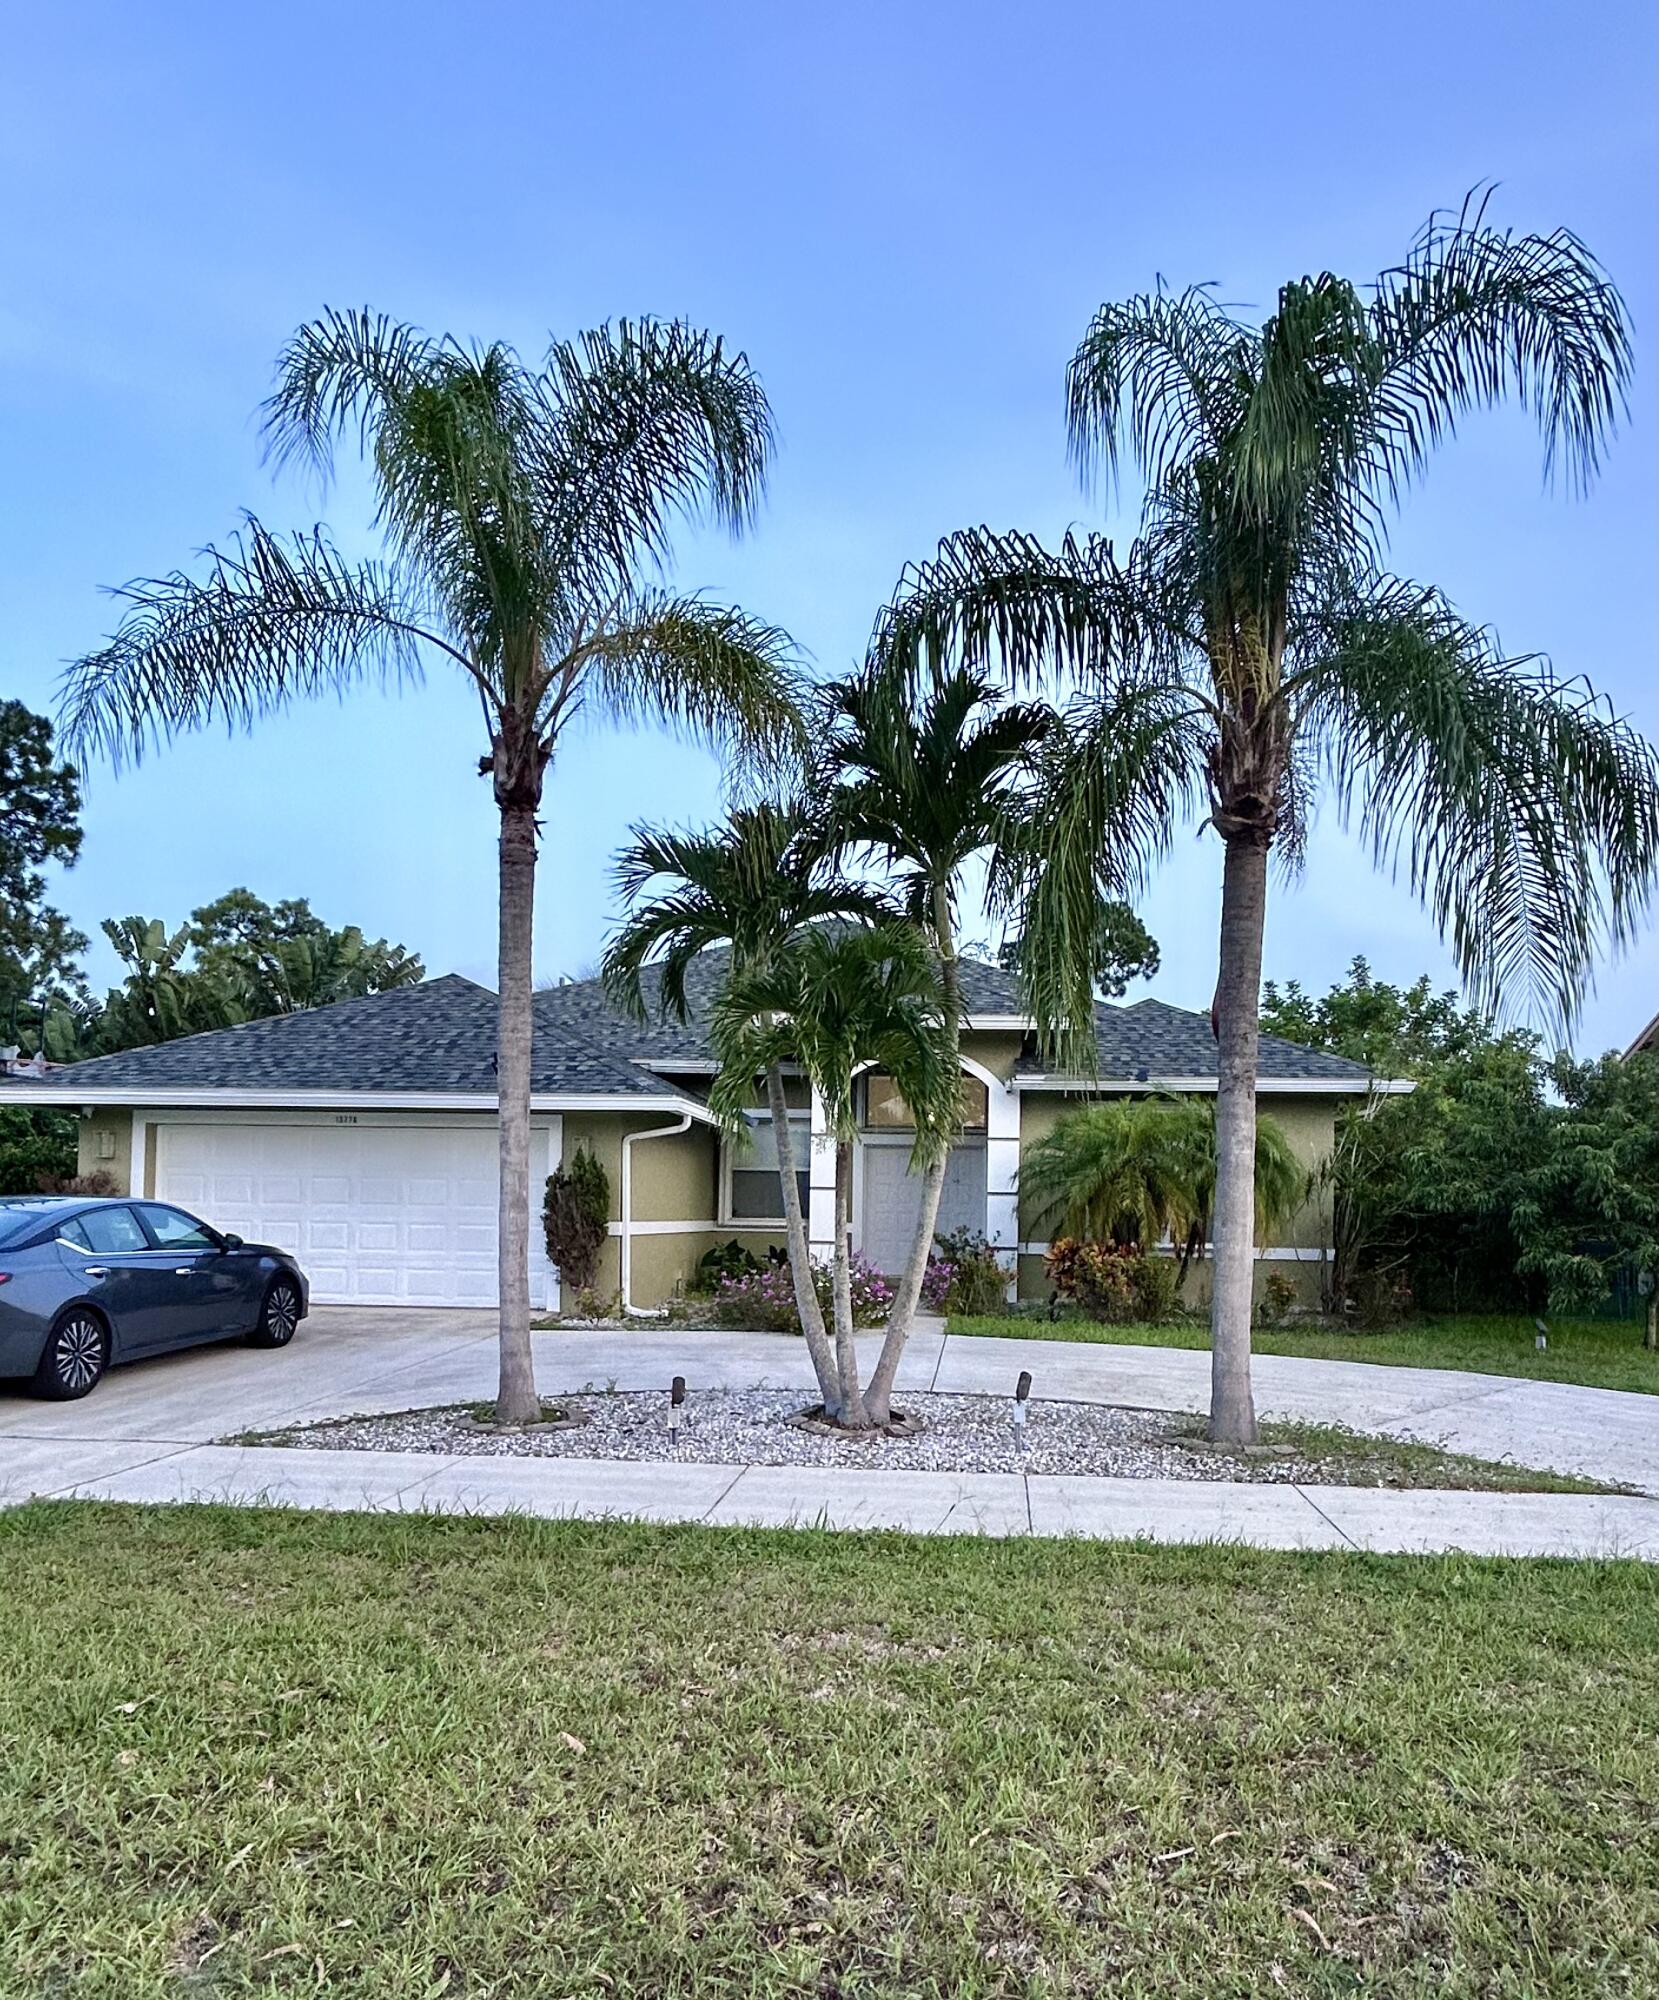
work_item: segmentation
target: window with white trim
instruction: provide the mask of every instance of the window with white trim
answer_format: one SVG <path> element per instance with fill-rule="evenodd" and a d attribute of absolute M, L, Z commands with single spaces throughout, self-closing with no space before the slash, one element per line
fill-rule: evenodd
<path fill-rule="evenodd" d="M 750 1114 L 748 1138 L 729 1139 L 726 1146 L 722 1212 L 722 1223 L 782 1224 L 784 1219 L 782 1193 L 771 1119 L 767 1113 Z M 793 1159 L 803 1215 L 809 1206 L 811 1124 L 810 1111 L 789 1116 Z"/>

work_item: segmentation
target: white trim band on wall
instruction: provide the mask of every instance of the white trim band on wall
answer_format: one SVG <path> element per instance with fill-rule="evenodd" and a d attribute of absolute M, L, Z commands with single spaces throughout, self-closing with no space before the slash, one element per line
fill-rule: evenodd
<path fill-rule="evenodd" d="M 1320 1262 L 1334 1256 L 1333 1248 L 1297 1246 L 1273 1246 L 1253 1249 L 1253 1257 L 1258 1261 Z M 1022 1241 L 1019 1245 L 1020 1255 L 1045 1255 L 1052 1246 L 1048 1241 Z M 1214 1244 L 1204 1246 L 1201 1261 L 1208 1261 L 1214 1257 Z M 1154 1246 L 1154 1249 L 1173 1254 L 1172 1246 L 1166 1243 Z M 1201 1260 L 1195 1255 L 1194 1263 Z"/>

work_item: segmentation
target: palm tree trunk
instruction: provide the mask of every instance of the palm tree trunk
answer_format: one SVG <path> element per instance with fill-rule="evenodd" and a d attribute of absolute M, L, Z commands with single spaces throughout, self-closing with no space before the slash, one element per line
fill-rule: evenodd
<path fill-rule="evenodd" d="M 1242 1446 L 1256 1441 L 1256 1427 L 1250 1376 L 1254 1262 L 1255 1206 L 1256 1079 L 1259 1033 L 1258 1010 L 1266 900 L 1267 847 L 1249 835 L 1233 835 L 1225 843 L 1220 954 L 1214 1023 L 1218 1046 L 1212 1322 L 1212 1394 L 1209 1434 L 1215 1441 Z"/>
<path fill-rule="evenodd" d="M 852 1143 L 848 1140 L 837 1140 L 835 1164 L 835 1237 L 832 1266 L 832 1303 L 841 1405 L 838 1420 L 849 1429 L 867 1429 L 870 1421 L 860 1387 L 852 1317 L 850 1259 L 853 1159 Z"/>
<path fill-rule="evenodd" d="M 531 969 L 536 841 L 536 802 L 515 794 L 503 799 L 500 809 L 498 1015 L 497 1069 L 499 1150 L 498 1289 L 499 1304 L 499 1380 L 494 1419 L 503 1426 L 534 1421 L 541 1413 L 534 1377 L 529 1317 L 529 1126 L 532 1031 L 532 982 Z"/>
<path fill-rule="evenodd" d="M 872 1424 L 887 1424 L 891 1419 L 891 1393 L 897 1369 L 911 1332 L 935 1236 L 944 1180 L 949 1166 L 949 1146 L 924 1170 L 917 1230 L 889 1312 L 883 1345 L 864 1400 Z M 938 890 L 934 897 L 935 935 L 953 1057 L 960 1057 L 960 981 L 947 891 Z"/>
<path fill-rule="evenodd" d="M 841 1400 L 836 1364 L 813 1279 L 809 1243 L 797 1184 L 791 1131 L 781 1068 L 774 1063 L 766 1071 L 767 1097 L 781 1178 L 790 1268 L 797 1309 L 826 1415 L 838 1416 Z"/>

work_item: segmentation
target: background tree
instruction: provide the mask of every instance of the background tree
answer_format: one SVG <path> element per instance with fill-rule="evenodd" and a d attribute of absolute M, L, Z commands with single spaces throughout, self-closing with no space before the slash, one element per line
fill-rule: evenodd
<path fill-rule="evenodd" d="M 1109 1002 L 1121 999 L 1133 981 L 1155 977 L 1161 963 L 1158 943 L 1129 903 L 1114 898 L 1101 900 L 1090 949 L 1092 987 L 1098 997 Z M 1021 963 L 1022 941 L 1017 938 L 1005 941 L 997 953 L 997 962 L 1005 972 L 1017 973 Z"/>
<path fill-rule="evenodd" d="M 877 1067 L 892 1077 L 914 1119 L 913 1163 L 925 1172 L 947 1150 L 959 1116 L 960 1078 L 950 1006 L 940 977 L 933 942 L 913 923 L 889 922 L 866 929 L 807 928 L 763 966 L 732 976 L 710 1012 L 711 1040 L 722 1065 L 709 1101 L 730 1132 L 740 1131 L 756 1077 L 782 1061 L 798 1062 L 819 1094 L 835 1151 L 834 1240 L 831 1295 L 836 1376 L 835 1397 L 825 1402 L 825 1414 L 853 1431 L 891 1422 L 891 1375 L 878 1364 L 868 1385 L 861 1384 L 854 1341 L 850 1257 L 853 1157 L 858 1134 L 855 1081 L 864 1069 Z"/>
<path fill-rule="evenodd" d="M 1564 1054 L 1548 1059 L 1539 1038 L 1432 989 L 1426 977 L 1405 988 L 1378 981 L 1360 959 L 1344 981 L 1315 999 L 1294 983 L 1264 989 L 1263 1026 L 1367 1063 L 1378 1074 L 1414 1079 L 1410 1096 L 1380 1096 L 1338 1114 L 1335 1150 L 1323 1176 L 1333 1207 L 1333 1254 L 1327 1289 L 1327 1308 L 1369 1319 L 1394 1309 L 1404 1287 L 1416 1304 L 1432 1309 L 1573 1312 L 1607 1307 L 1616 1287 L 1633 1289 L 1651 1273 L 1659 1224 L 1659 1069 L 1651 1056 L 1577 1063 Z"/>
<path fill-rule="evenodd" d="M 89 941 L 58 911 L 46 904 L 43 865 L 73 866 L 81 846 L 79 778 L 74 766 L 54 758 L 52 724 L 17 700 L 0 701 L 0 1039 L 32 1053 L 43 1048 L 50 1014 L 85 999 L 85 989 L 76 960 Z"/>
<path fill-rule="evenodd" d="M 749 751 L 775 751 L 796 729 L 788 646 L 780 631 L 657 584 L 675 519 L 708 513 L 737 531 L 753 519 L 773 442 L 768 404 L 747 359 L 685 324 L 625 322 L 554 343 L 537 367 L 501 343 L 471 348 L 365 312 L 329 312 L 297 332 L 281 359 L 263 430 L 278 464 L 298 458 L 326 476 L 342 435 L 361 446 L 374 479 L 385 558 L 353 565 L 320 530 L 283 538 L 252 519 L 224 550 L 209 549 L 202 578 L 179 573 L 125 587 L 126 615 L 111 642 L 70 669 L 63 706 L 67 737 L 76 748 L 134 760 L 160 738 L 217 721 L 245 728 L 296 699 L 418 679 L 428 660 L 456 669 L 478 697 L 489 740 L 479 771 L 490 779 L 499 814 L 499 1422 L 522 1423 L 538 1413 L 529 1328 L 529 1105 L 534 877 L 543 780 L 566 726 L 578 712 L 614 721 L 652 720 Z"/>
<path fill-rule="evenodd" d="M 1596 953 L 1625 944 L 1652 888 L 1659 849 L 1659 781 L 1653 749 L 1590 694 L 1535 659 L 1511 658 L 1432 589 L 1387 574 L 1380 557 L 1384 516 L 1467 412 L 1514 395 L 1540 422 L 1547 468 L 1587 485 L 1612 432 L 1631 366 L 1628 322 L 1616 289 L 1571 233 L 1517 236 L 1488 226 L 1483 202 L 1429 224 L 1404 261 L 1365 290 L 1329 273 L 1287 282 L 1263 324 L 1237 318 L 1204 289 L 1155 293 L 1101 307 L 1070 365 L 1067 403 L 1072 446 L 1085 478 L 1129 455 L 1145 483 L 1141 533 L 1125 561 L 1093 539 L 1050 553 L 1025 537 L 970 531 L 909 579 L 888 620 L 888 645 L 919 663 L 951 646 L 967 662 L 997 659 L 1017 677 L 1062 672 L 1141 718 L 1098 751 L 1094 794 L 1078 788 L 1057 821 L 1050 883 L 1025 930 L 1022 972 L 1039 1016 L 1080 1037 L 1091 1014 L 1076 941 L 1093 927 L 1095 890 L 1085 862 L 1114 806 L 1146 787 L 1146 765 L 1164 745 L 1177 805 L 1200 754 L 1209 819 L 1224 844 L 1220 950 L 1213 1019 L 1218 1042 L 1218 1149 L 1210 1433 L 1233 1444 L 1255 1436 L 1250 1366 L 1258 1002 L 1270 852 L 1295 867 L 1322 787 L 1386 868 L 1398 865 L 1449 942 L 1478 1000 L 1572 1011 Z"/>
<path fill-rule="evenodd" d="M 878 921 L 894 913 L 887 897 L 874 887 L 848 880 L 839 870 L 821 818 L 801 803 L 763 802 L 733 809 L 719 826 L 704 834 L 637 827 L 617 861 L 616 884 L 630 914 L 605 953 L 601 975 L 616 1005 L 639 1020 L 655 1010 L 683 1021 L 689 1017 L 688 975 L 701 951 L 728 946 L 732 979 L 765 974 L 811 925 L 846 920 Z M 839 1371 L 813 1279 L 805 1215 L 801 1203 L 780 1048 L 764 1069 L 764 1086 L 776 1151 L 797 1311 L 826 1409 L 838 1407 Z M 655 970 L 655 991 L 647 1000 L 646 969 Z"/>
<path fill-rule="evenodd" d="M 193 912 L 187 934 L 197 972 L 238 993 L 248 1019 L 293 1012 L 419 983 L 426 974 L 420 957 L 382 938 L 369 941 L 355 924 L 335 930 L 313 912 L 307 899 L 289 899 L 272 906 L 240 887 Z"/>

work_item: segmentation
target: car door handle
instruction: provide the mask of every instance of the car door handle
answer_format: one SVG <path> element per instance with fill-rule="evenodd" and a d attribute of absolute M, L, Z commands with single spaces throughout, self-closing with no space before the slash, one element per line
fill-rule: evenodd
<path fill-rule="evenodd" d="M 84 1267 L 84 1275 L 95 1278 L 100 1278 L 108 1275 L 108 1267 L 96 1266 Z"/>
<path fill-rule="evenodd" d="M 175 1267 L 172 1275 L 192 1275 L 194 1271 L 195 1267 L 191 1265 L 180 1267 Z"/>

